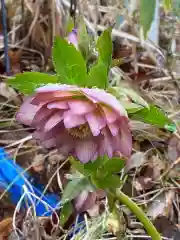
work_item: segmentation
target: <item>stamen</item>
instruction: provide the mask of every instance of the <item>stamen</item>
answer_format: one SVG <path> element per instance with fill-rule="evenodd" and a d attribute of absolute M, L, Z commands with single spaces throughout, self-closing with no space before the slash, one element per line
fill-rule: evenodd
<path fill-rule="evenodd" d="M 89 136 L 90 136 L 91 132 L 88 124 L 86 123 L 87 124 L 83 124 L 78 127 L 73 128 L 69 129 L 68 128 L 68 133 L 72 136 L 76 138 L 83 139 Z"/>

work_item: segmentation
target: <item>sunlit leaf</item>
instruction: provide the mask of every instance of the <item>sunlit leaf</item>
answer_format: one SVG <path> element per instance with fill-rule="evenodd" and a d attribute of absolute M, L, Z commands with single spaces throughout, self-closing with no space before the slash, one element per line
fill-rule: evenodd
<path fill-rule="evenodd" d="M 74 26 L 74 22 L 71 16 L 69 16 L 69 18 L 67 22 L 65 27 L 66 35 L 67 35 L 73 30 Z"/>
<path fill-rule="evenodd" d="M 54 66 L 58 76 L 61 83 L 68 84 L 83 86 L 85 86 L 86 76 L 87 76 L 86 69 L 86 63 L 83 58 L 80 52 L 71 44 L 70 44 L 64 39 L 57 37 L 56 37 L 54 42 L 53 51 L 53 58 Z"/>
<path fill-rule="evenodd" d="M 140 0 L 140 23 L 142 27 L 143 31 L 143 34 L 146 39 L 147 35 L 147 34 L 150 29 L 152 23 L 154 18 L 155 9 L 156 5 L 156 0 L 150 0 L 152 1 L 146 0 Z"/>
<path fill-rule="evenodd" d="M 107 68 L 105 64 L 103 62 L 99 61 L 96 65 L 92 66 L 88 75 L 86 85 L 89 87 L 97 86 L 96 87 L 105 89 L 107 87 L 108 83 Z"/>
<path fill-rule="evenodd" d="M 103 168 L 105 172 L 106 170 L 108 174 L 113 173 L 117 173 L 121 171 L 125 164 L 124 160 L 121 159 L 117 157 L 112 157 L 114 158 L 109 159 L 109 161 L 107 161 L 104 165 L 103 163 Z"/>
<path fill-rule="evenodd" d="M 163 0 L 163 4 L 166 10 L 171 10 L 172 8 L 172 0 Z"/>
<path fill-rule="evenodd" d="M 119 176 L 117 175 L 112 175 L 112 173 L 108 174 L 103 174 L 103 172 L 102 172 L 97 175 L 98 174 L 93 174 L 91 177 L 92 181 L 95 185 L 96 187 L 101 189 L 116 188 L 120 187 L 122 183 L 122 181 L 121 181 Z"/>
<path fill-rule="evenodd" d="M 78 26 L 78 37 L 77 35 L 78 41 L 78 47 L 82 54 L 85 60 L 87 61 L 90 53 L 90 37 L 87 31 L 86 26 L 82 17 L 81 16 Z"/>
<path fill-rule="evenodd" d="M 97 48 L 99 53 L 99 57 L 102 62 L 107 66 L 107 72 L 108 72 L 110 65 L 111 67 L 112 55 L 112 45 L 111 34 L 112 30 L 113 29 L 109 28 L 105 30 L 98 39 L 97 42 Z"/>
<path fill-rule="evenodd" d="M 163 128 L 168 124 L 172 124 L 172 122 L 165 114 L 162 110 L 157 107 L 153 105 L 150 105 L 150 108 L 145 108 L 135 113 L 130 115 L 130 118 L 136 120 L 143 121 L 143 122 L 158 126 Z"/>
<path fill-rule="evenodd" d="M 34 92 L 36 88 L 45 85 L 49 83 L 57 83 L 58 81 L 58 77 L 55 75 L 49 75 L 44 73 L 36 72 L 26 72 L 18 74 L 16 76 L 9 79 L 8 78 L 8 83 L 13 87 L 21 92 L 21 93 L 26 94 L 30 94 Z"/>
<path fill-rule="evenodd" d="M 108 82 L 108 72 L 111 65 L 112 55 L 112 46 L 111 33 L 111 29 L 106 29 L 101 35 L 98 39 L 97 42 L 96 46 L 98 51 L 98 58 L 97 63 L 92 66 L 89 72 L 89 74 L 87 78 L 87 86 L 90 87 L 97 86 L 95 87 L 103 88 L 103 89 L 107 88 Z"/>

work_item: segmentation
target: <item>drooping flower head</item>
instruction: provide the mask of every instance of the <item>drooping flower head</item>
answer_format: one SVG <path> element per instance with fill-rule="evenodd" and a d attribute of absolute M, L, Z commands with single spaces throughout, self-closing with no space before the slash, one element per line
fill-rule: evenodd
<path fill-rule="evenodd" d="M 127 114 L 124 108 L 116 98 L 102 89 L 92 88 L 81 88 L 76 86 L 68 85 L 50 84 L 37 89 L 35 94 L 24 102 L 16 116 L 21 123 L 34 127 L 36 129 L 34 136 L 47 148 L 57 147 L 63 154 L 71 154 L 82 162 L 85 163 L 89 161 L 97 159 L 97 157 L 107 155 L 110 159 L 118 152 L 125 156 L 130 156 L 132 147 L 132 137 L 129 127 Z"/>

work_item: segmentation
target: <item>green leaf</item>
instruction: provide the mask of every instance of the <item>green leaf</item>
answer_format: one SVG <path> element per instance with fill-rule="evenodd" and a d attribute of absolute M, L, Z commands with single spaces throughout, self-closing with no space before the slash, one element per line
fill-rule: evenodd
<path fill-rule="evenodd" d="M 107 172 L 108 174 L 119 173 L 122 169 L 124 166 L 125 165 L 124 160 L 121 159 L 117 157 L 115 157 L 110 159 L 108 160 L 110 161 L 105 162 L 103 166 L 103 170 Z"/>
<path fill-rule="evenodd" d="M 154 18 L 155 9 L 156 5 L 156 0 L 150 0 L 152 1 L 146 0 L 140 0 L 140 23 L 143 29 L 143 34 L 146 39 L 147 35 L 147 34 L 150 29 L 152 23 Z"/>
<path fill-rule="evenodd" d="M 63 228 L 64 225 L 67 221 L 73 212 L 73 207 L 71 202 L 66 202 L 63 206 L 60 213 L 60 224 Z"/>
<path fill-rule="evenodd" d="M 79 195 L 80 192 L 86 188 L 89 184 L 88 180 L 86 178 L 82 177 L 80 178 L 76 178 L 69 182 L 66 186 L 64 190 L 62 198 L 62 202 L 65 202 L 63 203 L 70 201 Z"/>
<path fill-rule="evenodd" d="M 96 65 L 92 66 L 88 75 L 86 83 L 87 87 L 92 87 L 96 86 L 96 87 L 105 89 L 106 88 L 108 84 L 107 69 L 107 68 L 103 62 L 99 61 Z"/>
<path fill-rule="evenodd" d="M 54 42 L 53 51 L 53 56 L 54 66 L 56 70 L 58 76 L 61 83 L 68 84 L 83 86 L 85 86 L 86 76 L 87 78 L 86 68 L 86 64 L 81 54 L 72 44 L 68 44 L 68 42 L 64 39 L 57 37 L 56 37 Z"/>
<path fill-rule="evenodd" d="M 117 175 L 112 175 L 111 173 L 109 174 L 103 174 L 103 172 L 101 172 L 101 175 L 93 174 L 91 177 L 92 182 L 93 182 L 96 187 L 101 189 L 116 188 L 120 187 L 122 185 L 122 181 L 121 181 L 119 176 Z"/>
<path fill-rule="evenodd" d="M 110 65 L 111 67 L 112 55 L 112 48 L 113 50 L 111 36 L 112 28 L 109 28 L 105 30 L 98 39 L 96 44 L 99 54 L 100 61 L 104 63 L 107 68 L 107 72 L 108 72 Z"/>
<path fill-rule="evenodd" d="M 82 54 L 85 60 L 87 61 L 90 53 L 90 37 L 87 31 L 86 26 L 84 22 L 83 16 L 82 18 L 81 16 L 78 26 L 78 34 L 77 39 L 78 37 L 78 47 Z"/>
<path fill-rule="evenodd" d="M 97 42 L 96 46 L 98 50 L 99 54 L 98 59 L 96 64 L 91 67 L 87 78 L 87 83 L 86 83 L 88 87 L 92 87 L 95 86 L 99 88 L 103 88 L 103 89 L 107 88 L 108 82 L 108 72 L 111 65 L 112 57 L 112 46 L 111 33 L 112 29 L 110 28 L 104 31 L 98 39 Z"/>
<path fill-rule="evenodd" d="M 93 173 L 97 172 L 97 170 L 104 162 L 104 158 L 99 157 L 99 158 L 95 159 L 97 160 L 93 162 L 89 162 L 85 164 L 82 164 L 80 161 L 73 158 L 70 158 L 70 161 L 72 165 L 75 169 L 81 173 L 86 176 L 90 176 Z"/>
<path fill-rule="evenodd" d="M 166 10 L 171 10 L 172 8 L 172 0 L 163 0 L 163 4 Z"/>
<path fill-rule="evenodd" d="M 143 121 L 143 122 L 158 126 L 163 128 L 168 124 L 172 124 L 172 122 L 165 114 L 162 110 L 157 107 L 153 105 L 150 105 L 150 108 L 145 108 L 135 113 L 130 115 L 130 118 L 136 120 Z"/>
<path fill-rule="evenodd" d="M 119 94 L 119 97 L 123 95 L 127 97 L 135 103 L 143 106 L 148 108 L 149 105 L 148 104 L 138 93 L 131 88 L 128 84 L 124 83 L 125 84 L 122 84 L 118 87 L 113 87 L 113 90 L 116 91 L 117 94 Z"/>
<path fill-rule="evenodd" d="M 25 72 L 23 73 L 17 74 L 16 76 L 9 79 L 8 80 L 8 84 L 10 85 L 24 94 L 32 94 L 35 90 L 37 88 L 41 86 L 45 85 L 49 83 L 57 83 L 58 81 L 58 77 L 55 75 L 49 75 L 44 73 L 36 72 Z"/>
<path fill-rule="evenodd" d="M 67 35 L 73 30 L 74 26 L 74 22 L 71 16 L 69 16 L 69 18 L 66 24 L 65 29 L 66 35 Z"/>

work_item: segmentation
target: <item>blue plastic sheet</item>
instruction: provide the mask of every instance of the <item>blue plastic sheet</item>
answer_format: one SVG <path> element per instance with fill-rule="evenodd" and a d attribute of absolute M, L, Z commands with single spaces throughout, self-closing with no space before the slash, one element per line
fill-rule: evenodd
<path fill-rule="evenodd" d="M 11 160 L 6 152 L 3 148 L 0 148 L 0 188 L 7 191 L 9 195 L 11 202 L 15 205 L 19 204 L 21 209 L 27 209 L 31 206 L 35 207 L 35 211 L 37 216 L 50 216 L 56 209 L 60 207 L 60 199 L 58 195 L 54 194 L 43 194 L 44 186 L 36 183 L 34 179 L 22 168 L 17 164 Z M 78 215 L 76 223 L 72 225 L 72 230 L 69 235 L 67 239 L 72 239 L 77 233 L 85 227 L 83 215 Z"/>
<path fill-rule="evenodd" d="M 7 191 L 13 204 L 17 205 L 20 200 L 22 199 L 21 203 L 19 203 L 21 207 L 22 208 L 26 209 L 30 207 L 30 206 L 34 206 L 35 207 L 36 215 L 39 216 L 48 216 L 52 214 L 52 213 L 57 207 L 60 203 L 60 199 L 57 195 L 53 194 L 47 194 L 43 195 L 43 187 L 42 185 L 34 186 L 34 179 L 22 168 L 17 164 L 13 162 L 3 148 L 0 148 L 0 188 Z"/>

